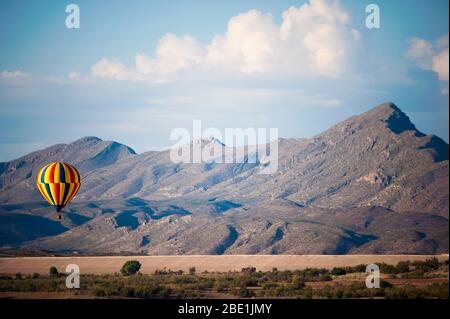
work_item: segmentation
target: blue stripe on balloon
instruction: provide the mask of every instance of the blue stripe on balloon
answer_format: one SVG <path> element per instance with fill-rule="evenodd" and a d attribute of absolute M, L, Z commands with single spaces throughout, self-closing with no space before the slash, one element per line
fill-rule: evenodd
<path fill-rule="evenodd" d="M 70 187 L 70 183 L 65 183 L 65 188 L 64 193 L 61 204 L 64 205 L 65 202 L 67 198 L 69 191 Z"/>
<path fill-rule="evenodd" d="M 57 205 L 55 203 L 55 199 L 54 201 L 50 187 L 48 183 L 46 183 L 44 184 L 47 192 L 48 197 L 49 197 L 53 204 L 53 205 Z"/>
<path fill-rule="evenodd" d="M 42 172 L 40 179 L 41 177 L 41 183 L 45 183 L 45 175 L 47 168 L 48 170 L 49 165 L 47 165 Z"/>
<path fill-rule="evenodd" d="M 65 175 L 65 170 L 63 165 L 61 164 L 63 163 L 59 163 L 60 170 L 60 174 L 59 179 L 60 177 L 60 182 L 62 183 L 66 182 Z"/>

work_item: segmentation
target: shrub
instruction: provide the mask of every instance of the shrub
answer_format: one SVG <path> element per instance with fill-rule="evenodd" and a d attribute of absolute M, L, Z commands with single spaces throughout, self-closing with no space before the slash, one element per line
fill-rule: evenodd
<path fill-rule="evenodd" d="M 245 287 L 240 287 L 233 293 L 237 296 L 243 298 L 247 298 L 252 297 L 254 296 L 254 292 L 250 290 Z"/>
<path fill-rule="evenodd" d="M 383 263 L 382 263 L 378 264 L 381 273 L 388 274 L 396 274 L 398 273 L 398 269 L 394 266 L 389 264 Z"/>
<path fill-rule="evenodd" d="M 351 267 L 347 267 L 343 268 L 345 269 L 347 273 L 362 273 L 366 271 L 366 269 L 367 265 L 363 264 L 361 264 Z"/>
<path fill-rule="evenodd" d="M 246 273 L 249 274 L 254 273 L 256 272 L 256 268 L 251 266 L 250 267 L 242 268 L 242 273 Z"/>
<path fill-rule="evenodd" d="M 399 273 L 406 273 L 410 271 L 410 261 L 399 261 L 396 267 Z"/>
<path fill-rule="evenodd" d="M 125 262 L 120 271 L 125 276 L 127 276 L 135 274 L 138 272 L 141 266 L 140 262 L 136 260 L 132 260 Z"/>
<path fill-rule="evenodd" d="M 305 283 L 300 276 L 294 276 L 292 283 L 292 288 L 295 289 L 301 289 L 305 287 Z"/>
<path fill-rule="evenodd" d="M 330 275 L 338 276 L 342 276 L 347 274 L 347 271 L 343 268 L 335 267 L 337 268 L 333 268 L 330 273 L 332 274 Z"/>
<path fill-rule="evenodd" d="M 430 271 L 437 270 L 440 268 L 441 264 L 437 258 L 435 257 L 433 257 L 424 261 L 417 261 L 413 263 L 413 267 L 414 265 L 417 270 L 420 270 L 424 272 L 428 272 Z"/>
<path fill-rule="evenodd" d="M 95 287 L 92 291 L 94 295 L 94 296 L 99 297 L 105 297 L 106 295 L 105 290 L 101 288 Z"/>
<path fill-rule="evenodd" d="M 383 280 L 380 280 L 380 288 L 391 288 L 393 287 L 391 283 L 387 281 Z"/>
<path fill-rule="evenodd" d="M 189 274 L 195 274 L 196 272 L 196 267 L 190 267 L 189 270 Z"/>
<path fill-rule="evenodd" d="M 56 267 L 55 266 L 51 266 L 53 267 L 50 267 L 49 271 L 49 275 L 55 277 L 53 276 L 58 276 L 58 271 Z"/>

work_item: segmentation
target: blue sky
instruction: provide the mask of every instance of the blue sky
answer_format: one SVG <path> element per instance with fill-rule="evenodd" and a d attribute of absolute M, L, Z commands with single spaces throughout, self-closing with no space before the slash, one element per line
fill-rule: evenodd
<path fill-rule="evenodd" d="M 309 137 L 352 115 L 363 112 L 384 101 L 393 101 L 407 114 L 420 130 L 438 135 L 448 141 L 449 132 L 448 117 L 448 60 L 448 0 L 423 1 L 361 1 L 357 0 L 327 1 L 282 1 L 278 0 L 242 1 L 72 1 L 80 6 L 81 29 L 68 29 L 65 25 L 67 1 L 0 1 L 0 161 L 6 161 L 51 144 L 69 142 L 89 134 L 128 144 L 139 152 L 170 147 L 173 143 L 169 138 L 170 131 L 177 127 L 192 128 L 192 119 L 201 119 L 205 127 L 277 127 L 281 137 Z M 370 2 L 380 6 L 381 29 L 367 29 L 365 8 Z"/>

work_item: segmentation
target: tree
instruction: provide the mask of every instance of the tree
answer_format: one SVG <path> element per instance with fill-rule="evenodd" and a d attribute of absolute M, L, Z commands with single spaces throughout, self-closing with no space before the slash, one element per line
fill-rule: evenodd
<path fill-rule="evenodd" d="M 51 266 L 49 270 L 49 275 L 52 276 L 58 276 L 58 271 L 56 267 L 55 266 Z"/>
<path fill-rule="evenodd" d="M 120 270 L 123 275 L 126 276 L 132 275 L 138 272 L 141 266 L 140 262 L 136 260 L 129 260 L 131 261 L 126 261 Z"/>

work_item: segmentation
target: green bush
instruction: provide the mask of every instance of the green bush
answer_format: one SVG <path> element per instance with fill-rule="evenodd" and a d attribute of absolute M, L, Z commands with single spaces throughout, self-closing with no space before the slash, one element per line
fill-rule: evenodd
<path fill-rule="evenodd" d="M 58 276 L 58 271 L 56 267 L 55 266 L 51 266 L 53 267 L 50 267 L 49 271 L 49 275 L 54 277 L 57 276 Z"/>
<path fill-rule="evenodd" d="M 124 276 L 128 276 L 136 274 L 139 270 L 141 266 L 140 262 L 136 260 L 132 260 L 125 262 L 120 271 Z"/>
<path fill-rule="evenodd" d="M 337 268 L 333 268 L 330 273 L 332 274 L 330 275 L 338 276 L 342 276 L 347 274 L 347 272 L 344 268 L 336 267 Z"/>

